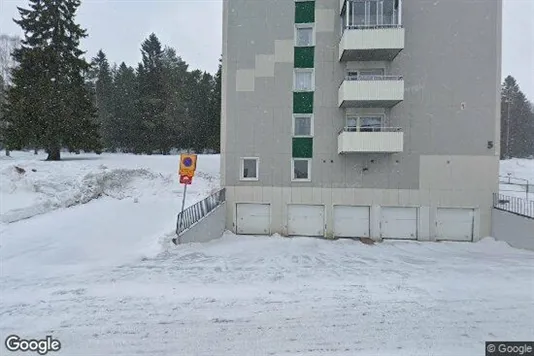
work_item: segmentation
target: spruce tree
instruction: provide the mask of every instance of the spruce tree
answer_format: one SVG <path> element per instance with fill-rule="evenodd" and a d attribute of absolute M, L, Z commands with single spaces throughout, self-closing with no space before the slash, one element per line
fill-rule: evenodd
<path fill-rule="evenodd" d="M 142 62 L 139 66 L 138 72 L 139 80 L 139 102 L 140 128 L 143 132 L 141 139 L 143 153 L 152 154 L 156 149 L 161 153 L 168 153 L 171 147 L 169 147 L 166 139 L 168 132 L 164 112 L 167 101 L 165 94 L 165 83 L 163 63 L 163 56 L 164 52 L 160 42 L 155 34 L 151 34 L 142 44 Z"/>
<path fill-rule="evenodd" d="M 137 80 L 135 71 L 132 67 L 128 67 L 123 61 L 118 68 L 114 77 L 112 97 L 112 108 L 114 120 L 116 126 L 115 131 L 115 138 L 118 146 L 122 151 L 129 152 L 140 151 L 135 149 L 138 143 L 137 139 L 142 133 L 135 132 L 136 114 L 136 103 L 138 95 Z"/>
<path fill-rule="evenodd" d="M 528 101 L 520 89 L 516 81 L 512 76 L 506 77 L 502 86 L 501 99 L 501 158 L 522 157 L 528 157 L 534 154 L 534 117 Z"/>
<path fill-rule="evenodd" d="M 98 120 L 100 127 L 104 147 L 114 152 L 117 147 L 116 136 L 117 127 L 112 114 L 112 100 L 113 80 L 110 65 L 104 52 L 101 49 L 93 59 L 92 62 L 95 72 L 95 85 L 96 103 L 98 110 Z"/>
<path fill-rule="evenodd" d="M 18 149 L 28 146 L 45 149 L 48 154 L 47 160 L 60 160 L 60 148 L 67 148 L 71 151 L 83 150 L 100 152 L 101 144 L 96 121 L 96 110 L 91 93 L 86 85 L 85 77 L 91 65 L 81 56 L 85 53 L 79 49 L 80 40 L 88 35 L 75 21 L 75 16 L 81 0 L 30 0 L 29 9 L 18 8 L 21 19 L 15 21 L 23 30 L 25 35 L 21 47 L 15 50 L 13 56 L 18 65 L 13 72 L 12 85 L 8 91 L 5 115 L 9 125 L 6 131 L 8 147 Z"/>

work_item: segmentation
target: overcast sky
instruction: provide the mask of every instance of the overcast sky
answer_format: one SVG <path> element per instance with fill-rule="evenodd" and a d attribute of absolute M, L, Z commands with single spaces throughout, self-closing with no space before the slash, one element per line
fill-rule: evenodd
<path fill-rule="evenodd" d="M 140 43 L 152 32 L 156 33 L 164 45 L 173 46 L 179 55 L 193 68 L 215 73 L 221 52 L 222 28 L 222 0 L 83 0 L 79 11 L 78 22 L 88 30 L 89 37 L 81 44 L 91 58 L 101 47 L 111 61 L 119 63 L 123 61 L 134 66 L 140 61 Z M 503 77 L 510 74 L 516 78 L 525 94 L 534 102 L 534 0 L 504 0 L 503 31 Z M 11 20 L 18 17 L 16 6 L 26 6 L 27 0 L 0 0 L 0 33 L 20 34 L 20 28 Z"/>

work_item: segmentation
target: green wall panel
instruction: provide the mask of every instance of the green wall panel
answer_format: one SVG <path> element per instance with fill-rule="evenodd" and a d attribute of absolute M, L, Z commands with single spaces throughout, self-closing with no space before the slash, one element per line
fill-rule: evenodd
<path fill-rule="evenodd" d="M 308 1 L 304 2 L 295 2 L 295 23 L 311 23 L 315 22 L 315 1 Z"/>
<path fill-rule="evenodd" d="M 294 68 L 314 68 L 314 59 L 315 47 L 294 47 Z"/>
<path fill-rule="evenodd" d="M 312 158 L 313 152 L 313 138 L 293 138 L 292 147 L 292 157 L 295 158 Z"/>
<path fill-rule="evenodd" d="M 313 113 L 314 96 L 314 92 L 293 92 L 293 113 Z"/>

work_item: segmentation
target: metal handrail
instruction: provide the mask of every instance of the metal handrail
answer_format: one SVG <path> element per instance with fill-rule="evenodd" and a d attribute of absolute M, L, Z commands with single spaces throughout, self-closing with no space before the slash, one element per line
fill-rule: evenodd
<path fill-rule="evenodd" d="M 505 211 L 529 218 L 534 219 L 534 200 L 529 200 L 521 198 L 508 196 L 497 193 L 493 193 L 493 208 L 500 210 Z"/>
<path fill-rule="evenodd" d="M 395 80 L 399 80 L 397 81 L 403 80 L 403 76 L 401 75 L 347 75 L 344 80 L 351 81 L 378 81 Z"/>
<path fill-rule="evenodd" d="M 364 127 L 346 126 L 337 133 L 340 134 L 343 132 L 355 132 L 362 133 L 360 132 L 368 133 L 389 132 L 402 132 L 402 128 L 398 127 Z"/>
<path fill-rule="evenodd" d="M 362 25 L 345 25 L 344 29 L 348 30 L 369 29 L 373 29 L 394 28 L 403 28 L 403 24 L 364 24 Z"/>
<path fill-rule="evenodd" d="M 179 236 L 204 217 L 212 211 L 223 203 L 226 199 L 225 188 L 223 188 L 218 191 L 212 194 L 203 200 L 189 207 L 182 212 L 177 215 L 177 219 L 176 234 Z"/>

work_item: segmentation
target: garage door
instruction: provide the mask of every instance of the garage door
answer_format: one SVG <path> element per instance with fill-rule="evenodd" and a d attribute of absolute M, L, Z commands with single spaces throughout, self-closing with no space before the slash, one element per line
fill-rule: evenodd
<path fill-rule="evenodd" d="M 288 235 L 295 236 L 324 236 L 324 206 L 308 205 L 288 205 Z"/>
<path fill-rule="evenodd" d="M 473 237 L 474 217 L 474 209 L 452 208 L 438 208 L 436 221 L 437 229 L 437 240 L 468 241 L 472 241 Z"/>
<path fill-rule="evenodd" d="M 383 238 L 408 239 L 417 239 L 417 208 L 395 207 L 381 207 L 381 220 L 380 224 L 381 236 Z"/>
<path fill-rule="evenodd" d="M 270 204 L 252 204 L 238 203 L 236 207 L 236 226 L 237 234 L 252 235 L 268 235 L 270 231 Z"/>
<path fill-rule="evenodd" d="M 334 237 L 370 237 L 370 208 L 363 206 L 334 206 Z"/>

